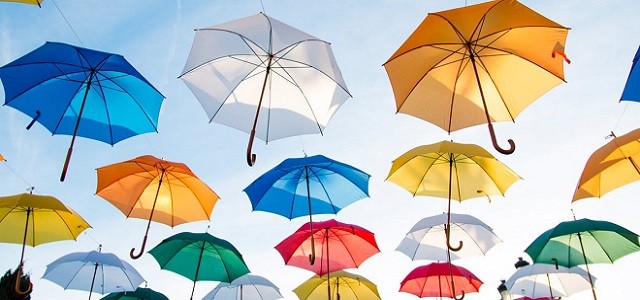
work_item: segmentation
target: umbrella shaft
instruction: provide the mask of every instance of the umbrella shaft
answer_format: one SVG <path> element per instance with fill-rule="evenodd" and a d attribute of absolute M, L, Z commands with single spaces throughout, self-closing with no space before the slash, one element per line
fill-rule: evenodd
<path fill-rule="evenodd" d="M 98 267 L 98 263 L 96 263 L 94 269 L 94 271 L 90 288 L 89 293 L 89 300 L 91 299 L 91 295 L 93 291 L 94 284 L 97 272 Z"/>
<path fill-rule="evenodd" d="M 22 249 L 20 261 L 20 265 L 23 263 L 25 250 L 26 242 L 27 238 L 28 230 L 29 219 L 32 208 L 28 206 L 26 216 L 25 229 L 23 239 Z M 35 245 L 35 240 L 34 243 Z"/>
<path fill-rule="evenodd" d="M 578 236 L 582 252 L 586 268 L 589 280 L 591 287 L 592 292 L 594 299 L 595 300 L 597 300 L 597 296 L 596 294 L 594 285 L 587 260 L 586 254 L 584 248 L 580 232 L 579 234 L 578 232 Z"/>

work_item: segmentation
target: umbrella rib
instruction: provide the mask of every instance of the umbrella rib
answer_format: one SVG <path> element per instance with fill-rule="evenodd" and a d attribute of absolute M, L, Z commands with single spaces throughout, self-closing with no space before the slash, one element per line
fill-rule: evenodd
<path fill-rule="evenodd" d="M 416 196 L 418 189 L 422 184 L 425 180 L 429 171 L 433 165 L 435 165 L 438 160 L 442 159 L 446 160 L 448 159 L 444 158 L 444 153 L 440 152 L 436 152 L 437 157 L 434 158 L 428 157 L 425 158 L 429 158 L 432 159 L 428 167 L 425 168 L 425 172 L 422 177 L 419 184 L 416 188 L 412 193 L 414 197 Z M 414 159 L 411 159 L 406 162 L 397 168 L 399 169 Z M 420 155 L 420 157 L 425 157 L 425 156 L 424 155 Z"/>
<path fill-rule="evenodd" d="M 591 235 L 599 246 L 602 251 L 607 257 L 613 264 L 614 260 L 605 249 L 602 243 L 597 239 L 595 237 L 591 231 L 585 231 L 588 232 L 590 236 Z"/>
<path fill-rule="evenodd" d="M 336 205 L 334 205 L 333 201 L 332 201 L 327 189 L 322 181 L 318 175 L 318 174 L 314 169 L 308 168 L 312 171 L 311 172 L 315 177 L 322 188 L 323 191 L 326 196 L 329 203 L 330 204 L 334 214 L 337 214 L 338 210 L 336 210 Z"/>
<path fill-rule="evenodd" d="M 68 230 L 68 231 L 73 239 L 73 240 L 77 240 L 78 239 L 74 236 L 73 235 L 72 230 L 64 219 L 59 213 L 57 210 L 51 210 L 64 222 L 62 222 Z M 35 223 L 35 219 L 34 217 L 34 221 Z M 35 215 L 35 210 L 34 213 Z M 35 229 L 35 227 L 33 228 Z M 33 231 L 35 232 L 35 230 Z"/>

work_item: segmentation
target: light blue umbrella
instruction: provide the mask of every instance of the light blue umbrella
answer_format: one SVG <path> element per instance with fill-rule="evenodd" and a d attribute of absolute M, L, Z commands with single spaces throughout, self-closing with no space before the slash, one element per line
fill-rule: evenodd
<path fill-rule="evenodd" d="M 79 252 L 68 254 L 54 261 L 48 265 L 42 278 L 49 280 L 61 286 L 65 289 L 71 289 L 89 291 L 89 299 L 91 299 L 91 293 L 96 292 L 102 294 L 121 291 L 134 291 L 145 280 L 132 265 L 120 259 L 114 254 L 95 251 L 88 252 Z"/>
<path fill-rule="evenodd" d="M 157 131 L 157 125 L 160 108 L 164 98 L 123 56 L 79 47 L 63 43 L 47 42 L 42 46 L 8 64 L 0 67 L 0 75 L 5 91 L 5 105 L 12 107 L 33 118 L 27 129 L 37 121 L 54 134 L 73 135 L 60 180 L 64 181 L 76 136 L 80 136 L 104 142 L 112 145 L 127 138 L 144 133 Z"/>
<path fill-rule="evenodd" d="M 368 196 L 368 184 L 370 175 L 349 165 L 333 160 L 321 155 L 307 157 L 287 159 L 252 182 L 244 191 L 250 199 L 253 209 L 281 215 L 290 219 L 308 215 L 310 220 L 309 224 L 313 225 L 312 214 L 335 214 L 348 205 Z M 310 261 L 313 265 L 315 254 L 311 254 Z"/>
<path fill-rule="evenodd" d="M 640 102 L 640 66 L 637 65 L 638 61 L 640 58 L 640 47 L 639 47 L 633 60 L 632 66 L 625 86 L 621 98 L 621 100 Z"/>

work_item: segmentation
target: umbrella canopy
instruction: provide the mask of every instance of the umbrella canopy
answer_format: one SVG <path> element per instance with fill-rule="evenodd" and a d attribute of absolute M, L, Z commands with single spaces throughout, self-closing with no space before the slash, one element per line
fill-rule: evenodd
<path fill-rule="evenodd" d="M 166 239 L 149 251 L 159 264 L 161 268 L 181 275 L 193 281 L 194 282 L 191 295 L 192 300 L 195 287 L 196 281 L 217 281 L 230 282 L 250 272 L 238 250 L 229 242 L 206 233 L 196 233 L 184 232 L 172 236 Z"/>
<path fill-rule="evenodd" d="M 536 238 L 525 250 L 535 263 L 557 264 L 562 266 L 571 267 L 585 264 L 591 280 L 588 265 L 594 263 L 612 263 L 619 258 L 640 250 L 640 237 L 627 229 L 611 222 L 586 219 L 562 222 L 553 228 L 546 231 Z M 598 299 L 591 283 L 594 299 Z"/>
<path fill-rule="evenodd" d="M 103 294 L 120 291 L 134 291 L 145 280 L 132 265 L 120 259 L 114 254 L 95 251 L 88 252 L 78 252 L 68 254 L 54 261 L 47 266 L 43 278 L 51 281 L 61 286 L 65 289 L 72 289 L 85 291 L 89 291 L 89 299 L 91 299 L 91 293 L 95 292 Z"/>
<path fill-rule="evenodd" d="M 210 219 L 213 208 L 219 198 L 217 194 L 194 174 L 185 164 L 167 161 L 148 155 L 103 167 L 97 169 L 97 185 L 96 194 L 107 200 L 121 211 L 128 217 L 147 219 L 148 223 L 142 247 L 138 254 L 134 254 L 134 248 L 130 253 L 131 257 L 135 259 L 141 256 L 144 251 L 151 221 L 157 222 L 173 226 L 189 222 Z"/>
<path fill-rule="evenodd" d="M 557 54 L 564 56 L 564 46 L 568 29 L 513 0 L 503 0 L 488 2 L 456 9 L 427 14 L 424 20 L 384 65 L 389 77 L 395 95 L 397 111 L 418 117 L 436 125 L 449 132 L 487 122 L 494 147 L 503 154 L 511 154 L 515 149 L 515 144 L 509 139 L 510 149 L 503 149 L 498 146 L 491 121 L 512 121 L 528 106 L 543 94 L 564 81 L 563 60 Z"/>
<path fill-rule="evenodd" d="M 501 241 L 495 234 L 491 228 L 483 222 L 472 216 L 464 214 L 451 214 L 451 238 L 455 240 L 461 240 L 466 246 L 456 252 L 447 253 L 446 240 L 446 234 L 447 214 L 443 214 L 427 217 L 419 221 L 412 227 L 396 249 L 398 251 L 408 256 L 413 260 L 426 260 L 447 261 L 449 258 L 453 260 L 461 258 L 483 255 L 490 249 Z"/>
<path fill-rule="evenodd" d="M 605 194 L 617 188 L 639 180 L 640 180 L 640 129 L 636 129 L 619 137 L 612 133 L 612 140 L 602 147 L 596 150 L 589 158 L 585 166 L 575 190 L 572 201 L 576 201 L 584 198 L 593 197 L 601 197 Z"/>
<path fill-rule="evenodd" d="M 180 77 L 199 100 L 210 120 L 250 133 L 250 138 L 247 150 L 247 160 L 250 166 L 255 162 L 255 155 L 250 154 L 253 138 L 257 137 L 267 142 L 276 139 L 303 134 L 322 133 L 331 118 L 346 99 L 350 96 L 328 43 L 261 13 L 252 16 L 205 28 L 197 29 L 189 56 Z"/>
<path fill-rule="evenodd" d="M 210 292 L 201 300 L 269 300 L 281 299 L 283 298 L 279 291 L 278 287 L 270 281 L 264 277 L 250 274 L 246 274 L 237 278 L 230 283 L 221 282 Z"/>
<path fill-rule="evenodd" d="M 291 219 L 301 216 L 309 216 L 309 225 L 313 225 L 313 214 L 336 214 L 339 210 L 356 201 L 368 196 L 368 186 L 370 175 L 349 165 L 333 160 L 321 155 L 308 157 L 287 159 L 255 180 L 244 190 L 250 198 L 253 210 L 260 210 L 274 213 Z M 315 259 L 315 248 L 312 244 L 312 252 L 311 260 Z"/>
<path fill-rule="evenodd" d="M 22 249 L 20 261 L 20 266 L 24 259 L 25 245 L 34 246 L 46 243 L 64 240 L 76 240 L 80 233 L 91 227 L 82 217 L 55 197 L 22 193 L 10 196 L 0 197 L 0 242 L 22 244 Z M 28 294 L 31 290 L 31 286 L 25 291 L 19 291 L 19 279 L 16 283 L 16 293 L 20 295 Z M 16 277 L 20 278 L 22 270 L 21 266 Z"/>
<path fill-rule="evenodd" d="M 358 300 L 362 299 L 373 300 L 380 300 L 381 298 L 378 292 L 376 285 L 368 279 L 358 275 L 343 271 L 331 272 L 329 279 L 316 275 L 304 282 L 293 290 L 300 300 L 321 300 L 327 298 L 327 293 L 329 293 L 329 299 L 352 300 Z"/>
<path fill-rule="evenodd" d="M 60 180 L 64 180 L 76 135 L 104 142 L 112 145 L 127 138 L 144 133 L 157 131 L 158 116 L 164 98 L 123 56 L 79 47 L 63 43 L 47 42 L 42 46 L 0 68 L 0 75 L 5 91 L 5 105 L 12 107 L 33 118 L 27 129 L 36 121 L 40 123 L 53 134 L 73 135 Z"/>
<path fill-rule="evenodd" d="M 626 101 L 624 100 L 631 101 L 640 102 L 640 67 L 637 67 L 638 60 L 640 60 L 640 47 L 639 47 L 633 60 L 630 72 L 627 80 L 621 97 L 621 101 Z"/>
<path fill-rule="evenodd" d="M 328 273 L 348 268 L 356 268 L 367 259 L 380 251 L 378 247 L 373 233 L 359 226 L 339 222 L 333 219 L 314 223 L 312 232 L 309 224 L 303 224 L 298 230 L 275 246 L 287 265 L 291 265 L 312 271 L 321 276 Z M 312 246 L 311 240 L 315 240 L 315 252 L 319 254 L 319 261 L 313 264 L 308 261 Z"/>
<path fill-rule="evenodd" d="M 460 299 L 464 298 L 465 294 L 478 291 L 483 282 L 472 273 L 465 268 L 451 264 L 449 261 L 445 263 L 433 263 L 415 268 L 401 281 L 400 291 L 413 294 L 421 298 L 426 297 L 446 297 Z M 456 297 L 463 296 L 460 298 Z"/>
<path fill-rule="evenodd" d="M 521 178 L 482 147 L 475 145 L 443 141 L 438 143 L 419 146 L 410 150 L 394 160 L 387 179 L 399 185 L 416 196 L 429 196 L 449 198 L 447 215 L 450 216 L 451 199 L 461 201 L 477 197 L 493 195 L 503 195 L 510 186 Z M 462 246 L 451 247 L 447 237 L 447 243 L 450 249 L 455 251 L 460 250 Z M 447 220 L 448 225 L 451 220 Z"/>
<path fill-rule="evenodd" d="M 148 288 L 142 288 L 138 287 L 135 291 L 124 291 L 111 293 L 100 299 L 103 300 L 168 300 L 170 299 L 161 293 Z"/>
<path fill-rule="evenodd" d="M 509 293 L 526 296 L 531 298 L 556 297 L 567 297 L 575 293 L 590 289 L 589 275 L 585 270 L 578 267 L 570 268 L 548 264 L 543 264 L 536 263 L 519 268 L 505 283 Z M 594 282 L 597 279 L 593 278 Z"/>
<path fill-rule="evenodd" d="M 1 1 L 8 2 L 14 2 L 30 4 L 41 6 L 41 3 L 44 1 L 42 0 L 3 0 Z"/>

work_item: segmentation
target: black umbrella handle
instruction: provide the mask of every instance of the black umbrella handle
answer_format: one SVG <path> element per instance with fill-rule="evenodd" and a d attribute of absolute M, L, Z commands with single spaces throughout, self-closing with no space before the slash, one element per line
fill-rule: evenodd
<path fill-rule="evenodd" d="M 132 259 L 136 259 L 140 258 L 143 254 L 146 246 L 147 240 L 147 235 L 145 235 L 143 239 L 143 244 L 142 242 L 141 248 L 138 254 L 134 254 L 135 248 L 132 248 L 130 251 L 130 256 Z"/>
<path fill-rule="evenodd" d="M 503 149 L 499 144 L 498 146 L 497 140 L 493 126 L 490 120 L 489 119 L 488 125 L 492 143 L 495 149 L 499 152 L 506 155 L 509 155 L 515 152 L 515 144 L 513 140 L 512 139 L 508 139 L 509 147 L 508 149 Z M 488 118 L 488 114 L 487 112 L 487 116 Z"/>
<path fill-rule="evenodd" d="M 247 162 L 249 166 L 253 166 L 255 164 L 256 158 L 256 154 L 253 154 L 252 151 L 252 147 L 255 135 L 255 128 L 256 124 L 254 122 L 254 128 L 251 132 L 250 137 L 247 148 L 247 154 L 246 152 L 247 158 Z"/>

